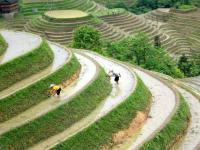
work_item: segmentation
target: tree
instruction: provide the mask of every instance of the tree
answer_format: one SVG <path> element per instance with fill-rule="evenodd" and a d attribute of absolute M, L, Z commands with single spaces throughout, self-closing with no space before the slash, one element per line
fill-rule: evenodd
<path fill-rule="evenodd" d="M 183 73 L 180 71 L 176 65 L 175 61 L 170 57 L 164 49 L 160 48 L 156 48 L 152 46 L 148 51 L 147 56 L 147 60 L 144 67 L 147 69 L 152 70 L 166 74 L 172 76 L 172 77 L 181 78 L 183 77 Z"/>
<path fill-rule="evenodd" d="M 142 61 L 144 64 L 146 61 L 146 54 L 149 47 L 150 46 L 148 37 L 143 33 L 139 33 L 131 40 L 130 47 L 129 45 L 130 50 L 134 55 L 136 59 L 137 65 L 141 65 Z"/>
<path fill-rule="evenodd" d="M 76 48 L 92 50 L 97 51 L 101 49 L 101 35 L 100 31 L 99 31 L 93 27 L 92 26 L 84 25 L 82 26 L 81 26 L 74 31 L 73 36 L 72 47 Z"/>

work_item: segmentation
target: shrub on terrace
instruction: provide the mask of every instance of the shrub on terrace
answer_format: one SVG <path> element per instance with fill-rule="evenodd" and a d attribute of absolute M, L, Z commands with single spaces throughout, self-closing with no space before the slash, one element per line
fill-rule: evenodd
<path fill-rule="evenodd" d="M 93 27 L 92 26 L 84 25 L 82 26 L 81 26 L 74 31 L 73 36 L 72 47 L 76 48 L 92 50 L 97 51 L 101 48 L 101 35 L 100 31 L 99 31 Z"/>
<path fill-rule="evenodd" d="M 5 40 L 0 33 L 0 55 L 2 55 L 5 51 L 8 45 Z"/>
<path fill-rule="evenodd" d="M 178 62 L 178 66 L 180 70 L 184 73 L 185 76 L 190 77 L 196 76 L 200 74 L 200 67 L 199 58 L 189 60 L 185 55 L 182 55 L 179 60 Z"/>
<path fill-rule="evenodd" d="M 185 12 L 189 12 L 192 11 L 197 10 L 197 7 L 189 2 L 187 1 L 182 1 L 184 2 L 180 2 L 176 3 L 175 8 L 176 10 L 175 11 Z"/>

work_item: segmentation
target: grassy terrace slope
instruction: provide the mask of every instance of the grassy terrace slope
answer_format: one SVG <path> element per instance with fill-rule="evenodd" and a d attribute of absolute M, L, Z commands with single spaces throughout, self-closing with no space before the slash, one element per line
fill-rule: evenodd
<path fill-rule="evenodd" d="M 24 30 L 24 27 L 26 24 L 31 18 L 29 17 L 17 17 L 15 18 L 14 18 L 10 20 L 6 20 L 2 18 L 0 18 L 0 28 L 13 30 L 17 31 L 21 31 Z"/>
<path fill-rule="evenodd" d="M 6 42 L 0 33 L 0 56 L 4 53 L 7 47 L 8 46 Z"/>
<path fill-rule="evenodd" d="M 84 24 L 88 24 L 92 25 L 96 23 L 91 19 L 91 16 L 87 16 L 82 18 L 66 19 L 52 19 L 48 17 L 44 16 L 40 17 L 30 20 L 25 27 L 25 28 L 27 31 L 35 33 L 47 38 L 48 40 L 62 44 L 67 44 L 71 42 L 73 30 L 77 27 Z"/>
<path fill-rule="evenodd" d="M 40 2 L 28 3 L 24 3 L 23 0 L 20 0 L 19 3 L 19 11 L 16 18 L 15 18 L 11 20 L 6 20 L 2 18 L 0 18 L 0 27 L 3 28 L 21 31 L 22 30 L 24 30 L 24 27 L 29 20 L 35 17 L 37 17 L 44 14 L 44 12 L 51 10 L 63 10 L 72 9 L 81 10 L 90 13 L 97 12 L 101 12 L 107 9 L 91 0 L 66 0 L 54 1 L 53 3 L 48 0 L 48 2 Z"/>
<path fill-rule="evenodd" d="M 140 79 L 138 79 L 138 82 L 135 91 L 121 104 L 105 116 L 90 126 L 67 140 L 54 148 L 52 149 L 75 150 L 81 150 L 85 149 L 90 150 L 95 150 L 100 149 L 104 146 L 113 146 L 112 143 L 112 138 L 114 134 L 122 130 L 129 128 L 131 122 L 134 117 L 136 117 L 136 113 L 139 111 L 145 112 L 148 106 L 149 106 L 151 95 L 149 91 Z"/>
<path fill-rule="evenodd" d="M 100 69 L 99 74 L 95 80 L 84 90 L 78 95 L 71 99 L 72 100 L 65 104 L 37 119 L 31 122 L 4 134 L 0 138 L 0 144 L 2 149 L 25 149 L 39 142 L 64 130 L 72 125 L 79 120 L 85 117 L 95 109 L 107 96 L 111 91 L 111 85 L 103 69 Z"/>
<path fill-rule="evenodd" d="M 107 39 L 105 40 L 113 41 L 118 40 L 124 37 L 125 36 L 121 33 L 118 33 L 117 31 L 113 29 L 108 25 L 106 23 L 98 22 L 94 17 L 90 15 L 85 17 L 80 18 L 58 19 L 52 19 L 44 15 L 44 16 L 33 19 L 28 22 L 25 26 L 26 31 L 32 32 L 40 35 L 47 38 L 48 40 L 62 44 L 67 45 L 71 43 L 73 31 L 74 30 L 79 26 L 84 25 L 91 25 L 95 27 L 101 31 L 103 38 Z"/>
<path fill-rule="evenodd" d="M 187 129 L 190 116 L 190 113 L 189 108 L 183 97 L 181 95 L 180 102 L 178 109 L 175 114 L 167 125 L 152 139 L 144 144 L 140 149 L 140 150 L 155 149 L 163 150 L 165 149 L 169 149 L 180 139 L 178 139 L 184 135 Z"/>
<path fill-rule="evenodd" d="M 121 32 L 125 33 L 125 34 L 130 36 L 131 35 L 137 34 L 138 32 L 142 32 L 146 34 L 152 42 L 156 35 L 159 35 L 161 40 L 165 40 L 166 38 L 166 36 L 160 33 L 154 25 L 150 22 L 141 17 L 127 12 L 123 12 L 118 14 L 112 15 L 103 16 L 101 17 L 107 24 L 112 25 L 113 28 L 117 28 L 119 32 Z"/>
<path fill-rule="evenodd" d="M 74 55 L 69 62 L 62 66 L 62 67 L 52 74 L 37 82 L 17 92 L 12 95 L 7 97 L 0 100 L 0 114 L 1 114 L 0 118 L 0 122 L 6 121 L 7 120 L 17 115 L 31 107 L 48 98 L 47 90 L 52 83 L 59 84 L 63 81 L 70 79 L 71 76 L 76 73 L 80 66 L 80 65 Z"/>
<path fill-rule="evenodd" d="M 167 12 L 162 12 L 158 10 L 157 10 L 142 16 L 138 16 L 133 14 L 127 13 L 122 13 L 105 16 L 100 17 L 107 23 L 107 24 L 112 26 L 113 29 L 116 29 L 120 32 L 122 32 L 128 35 L 133 35 L 139 32 L 143 32 L 148 35 L 148 36 L 152 42 L 153 42 L 155 35 L 159 35 L 163 47 L 167 49 L 171 54 L 175 56 L 179 56 L 183 54 L 184 53 L 191 56 L 194 53 L 199 53 L 198 49 L 199 41 L 197 37 L 199 31 L 197 27 L 195 31 L 194 29 L 193 35 L 191 34 L 186 38 L 185 34 L 183 34 L 176 29 L 174 28 L 169 27 L 169 25 L 171 26 L 175 26 L 176 25 L 176 21 L 172 20 L 170 24 L 166 23 L 160 22 L 157 23 L 157 20 L 162 19 L 166 21 L 168 20 L 170 15 L 167 15 Z M 191 25 L 183 24 L 182 29 L 186 32 L 191 33 L 190 30 L 185 30 L 186 26 L 190 26 Z M 157 19 L 156 21 L 154 14 L 156 13 Z M 184 18 L 180 18 L 180 20 L 182 19 Z"/>
<path fill-rule="evenodd" d="M 5 90 L 3 89 L 7 88 L 13 84 L 17 83 L 17 82 L 22 80 L 30 76 L 31 75 L 35 74 L 47 67 L 52 63 L 53 59 L 53 54 L 50 48 L 45 40 L 44 39 L 39 47 L 24 55 L 8 62 L 4 64 L 0 65 L 1 74 L 0 75 L 0 91 Z"/>
<path fill-rule="evenodd" d="M 92 1 L 90 0 L 62 0 L 64 1 L 56 2 L 47 2 L 29 3 L 23 3 L 21 0 L 20 5 L 20 14 L 26 16 L 31 15 L 42 14 L 46 11 L 51 10 L 75 9 L 82 10 L 87 12 L 98 11 L 98 5 Z"/>

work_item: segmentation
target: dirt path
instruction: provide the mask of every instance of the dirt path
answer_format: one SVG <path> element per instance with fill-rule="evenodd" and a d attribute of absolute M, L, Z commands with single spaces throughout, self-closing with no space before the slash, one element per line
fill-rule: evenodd
<path fill-rule="evenodd" d="M 76 123 L 72 126 L 64 131 L 41 142 L 34 146 L 29 149 L 34 150 L 40 150 L 49 149 L 52 147 L 72 136 L 78 132 L 82 130 L 93 123 L 98 119 L 107 113 L 119 104 L 124 100 L 132 93 L 135 88 L 136 83 L 134 74 L 132 72 L 122 65 L 115 62 L 112 62 L 107 59 L 104 58 L 97 55 L 91 54 L 87 52 L 82 53 L 92 58 L 96 61 L 104 68 L 106 72 L 113 70 L 116 72 L 120 72 L 122 76 L 122 77 L 120 82 L 118 86 L 117 84 L 113 82 L 113 78 L 111 81 L 113 88 L 111 93 L 100 106 L 96 109 L 89 115 L 85 118 Z M 123 82 L 121 82 L 121 81 L 125 81 Z"/>
<path fill-rule="evenodd" d="M 191 122 L 187 131 L 187 133 L 185 137 L 180 145 L 179 150 L 192 150 L 197 148 L 198 144 L 200 144 L 200 105 L 199 100 L 190 93 L 183 89 L 179 87 L 176 87 L 178 90 L 182 95 L 185 99 L 188 104 L 189 108 L 190 108 L 191 118 Z"/>
<path fill-rule="evenodd" d="M 20 32 L 5 30 L 1 30 L 0 32 L 8 44 L 8 48 L 7 48 L 5 53 L 0 63 L 1 64 L 5 63 L 13 59 L 25 54 L 38 47 L 39 47 L 42 41 L 41 37 L 38 36 L 33 34 L 24 32 Z"/>
<path fill-rule="evenodd" d="M 54 44 L 49 42 L 49 46 L 50 46 L 52 50 L 54 55 L 54 59 L 52 65 L 49 66 L 49 67 L 42 71 L 36 74 L 29 77 L 28 78 L 14 84 L 8 88 L 0 92 L 0 100 L 10 95 L 15 93 L 20 90 L 27 87 L 32 84 L 35 83 L 51 74 L 57 70 L 61 67 L 68 61 L 70 60 L 70 56 L 69 52 L 68 52 L 64 49 L 58 45 Z"/>
<path fill-rule="evenodd" d="M 129 150 L 137 149 L 140 146 L 147 140 L 152 137 L 167 123 L 174 113 L 177 107 L 177 103 L 176 96 L 172 89 L 171 89 L 166 85 L 157 79 L 137 69 L 134 69 L 135 71 L 143 81 L 149 89 L 152 94 L 153 98 L 153 101 L 149 115 L 149 117 L 139 133 L 139 134 L 136 139 L 128 149 Z"/>
<path fill-rule="evenodd" d="M 92 61 L 85 57 L 81 56 L 77 54 L 76 57 L 78 58 L 81 65 L 82 66 L 79 78 L 75 81 L 68 87 L 65 89 L 60 98 L 56 97 L 53 97 L 46 100 L 31 108 L 17 116 L 1 124 L 0 125 L 0 134 L 7 132 L 12 129 L 22 125 L 34 119 L 43 115 L 49 111 L 50 111 L 69 101 L 72 97 L 79 93 L 85 86 L 87 86 L 96 75 L 97 69 L 97 67 Z"/>

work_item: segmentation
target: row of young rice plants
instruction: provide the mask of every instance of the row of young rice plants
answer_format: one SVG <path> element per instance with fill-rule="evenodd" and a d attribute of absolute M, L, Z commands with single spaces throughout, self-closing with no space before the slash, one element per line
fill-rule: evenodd
<path fill-rule="evenodd" d="M 42 79 L 35 83 L 21 90 L 20 90 L 13 94 L 0 100 L 0 122 L 3 122 L 17 115 L 33 106 L 46 99 L 49 98 L 48 92 L 47 91 L 51 83 L 59 84 L 63 81 L 66 81 L 80 69 L 80 65 L 78 61 L 74 55 L 73 55 L 71 59 L 65 64 L 55 72 Z"/>
<path fill-rule="evenodd" d="M 39 47 L 24 55 L 20 57 L 14 59 L 4 64 L 0 65 L 0 71 L 1 69 L 0 78 L 0 91 L 1 91 L 22 80 L 30 76 L 37 73 L 45 68 L 47 68 L 53 61 L 54 57 L 53 53 L 48 44 L 45 40 L 43 40 Z"/>
<path fill-rule="evenodd" d="M 12 130 L 4 134 L 0 138 L 0 144 L 2 149 L 12 149 L 21 150 L 26 149 L 31 146 L 54 135 L 63 131 L 68 128 L 75 123 L 88 115 L 108 96 L 112 89 L 112 86 L 104 70 L 100 68 L 98 75 L 93 82 L 86 87 L 82 92 L 73 98 L 67 103 L 66 103 L 52 111 L 22 126 Z"/>
<path fill-rule="evenodd" d="M 112 140 L 113 135 L 118 132 L 125 129 L 129 128 L 131 122 L 132 122 L 133 118 L 135 118 L 138 111 L 146 112 L 149 109 L 147 109 L 150 104 L 151 94 L 147 87 L 144 84 L 141 79 L 138 78 L 138 80 L 136 88 L 132 94 L 122 103 L 105 116 L 100 119 L 90 126 L 86 128 L 72 137 L 68 139 L 62 143 L 51 149 L 55 150 L 59 149 L 68 150 L 98 150 L 107 145 L 108 146 L 114 146 L 110 143 L 113 143 Z"/>
<path fill-rule="evenodd" d="M 2 35 L 0 33 L 0 56 L 4 53 L 8 45 Z"/>
<path fill-rule="evenodd" d="M 182 96 L 180 96 L 180 103 L 177 111 L 168 124 L 158 133 L 157 133 L 155 137 L 149 141 L 146 142 L 139 150 L 156 149 L 164 150 L 169 149 L 184 135 L 187 129 L 189 123 L 190 117 L 190 113 L 189 108 L 186 102 Z"/>

